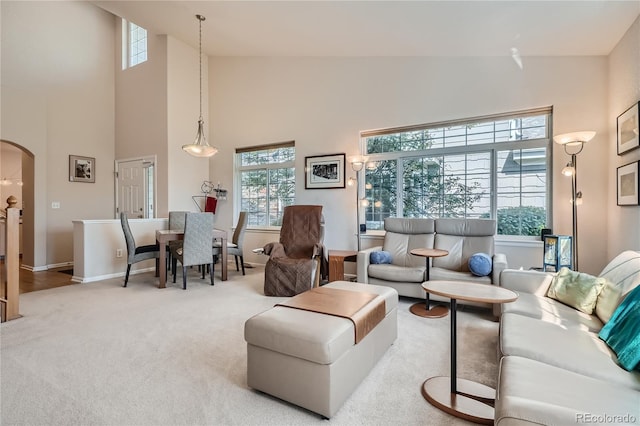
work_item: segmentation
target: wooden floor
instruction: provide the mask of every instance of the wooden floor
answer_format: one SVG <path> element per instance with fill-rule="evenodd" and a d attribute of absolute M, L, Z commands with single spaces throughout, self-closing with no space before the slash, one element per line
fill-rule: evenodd
<path fill-rule="evenodd" d="M 71 281 L 72 275 L 60 272 L 58 271 L 70 269 L 72 267 L 64 267 L 61 268 L 38 272 L 33 272 L 20 268 L 19 273 L 19 290 L 20 294 L 36 291 L 59 287 L 68 285 L 77 284 Z M 4 266 L 4 260 L 0 260 L 0 266 Z"/>
<path fill-rule="evenodd" d="M 67 267 L 54 270 L 50 270 L 38 272 L 31 272 L 20 268 L 20 294 L 69 285 L 78 284 L 71 281 L 72 275 L 60 272 L 60 270 L 67 270 L 71 268 Z"/>

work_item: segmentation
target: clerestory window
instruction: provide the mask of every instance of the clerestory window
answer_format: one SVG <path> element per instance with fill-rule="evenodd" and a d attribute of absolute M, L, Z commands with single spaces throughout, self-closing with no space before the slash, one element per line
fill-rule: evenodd
<path fill-rule="evenodd" d="M 147 30 L 133 23 L 123 19 L 122 22 L 122 50 L 123 54 L 122 63 L 122 68 L 125 69 L 147 61 Z"/>
<path fill-rule="evenodd" d="M 238 188 L 240 211 L 247 211 L 247 225 L 251 227 L 277 227 L 281 225 L 284 207 L 295 204 L 295 141 L 286 142 L 247 148 L 236 148 L 236 180 Z"/>
<path fill-rule="evenodd" d="M 535 110 L 434 124 L 361 132 L 361 147 L 368 160 L 362 189 L 368 202 L 365 212 L 367 229 L 383 229 L 384 217 L 426 217 L 497 218 L 499 235 L 539 236 L 541 229 L 549 226 L 551 205 L 549 172 L 551 161 L 550 133 L 551 107 Z"/>

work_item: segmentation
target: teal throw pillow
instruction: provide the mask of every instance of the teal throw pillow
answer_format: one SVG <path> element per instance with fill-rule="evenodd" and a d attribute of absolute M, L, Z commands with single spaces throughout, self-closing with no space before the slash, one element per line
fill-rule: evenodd
<path fill-rule="evenodd" d="M 392 262 L 392 258 L 390 252 L 384 251 L 373 251 L 370 255 L 370 263 L 373 264 L 391 264 Z"/>
<path fill-rule="evenodd" d="M 483 253 L 476 253 L 469 258 L 468 265 L 470 271 L 473 275 L 480 276 L 486 276 L 490 274 L 492 270 L 492 261 L 491 257 L 487 254 Z"/>
<path fill-rule="evenodd" d="M 634 369 L 640 371 L 640 283 L 626 296 L 615 311 L 610 319 L 599 332 L 599 337 L 617 354 L 618 362 L 624 369 L 630 371 Z"/>

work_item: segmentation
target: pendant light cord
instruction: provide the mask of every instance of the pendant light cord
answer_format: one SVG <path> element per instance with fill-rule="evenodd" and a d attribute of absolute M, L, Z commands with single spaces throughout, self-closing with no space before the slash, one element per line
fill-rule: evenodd
<path fill-rule="evenodd" d="M 204 20 L 204 16 L 198 14 L 199 26 L 199 68 L 200 100 L 200 115 L 199 119 L 202 120 L 202 40 L 202 21 Z"/>

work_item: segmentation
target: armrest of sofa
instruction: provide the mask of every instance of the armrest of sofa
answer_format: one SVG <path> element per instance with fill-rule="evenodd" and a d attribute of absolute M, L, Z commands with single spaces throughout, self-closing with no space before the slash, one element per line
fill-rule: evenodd
<path fill-rule="evenodd" d="M 370 254 L 375 251 L 381 251 L 383 246 L 377 246 L 371 248 L 365 249 L 358 252 L 357 257 L 357 282 L 362 283 L 368 284 L 368 267 L 370 263 Z"/>
<path fill-rule="evenodd" d="M 501 286 L 512 290 L 518 292 L 534 294 L 541 297 L 545 296 L 554 275 L 553 273 L 528 270 L 504 269 L 501 274 L 500 281 Z"/>
<path fill-rule="evenodd" d="M 492 259 L 492 283 L 497 286 L 500 286 L 500 280 L 501 274 L 503 270 L 507 269 L 508 265 L 506 255 L 501 253 L 495 253 Z"/>

